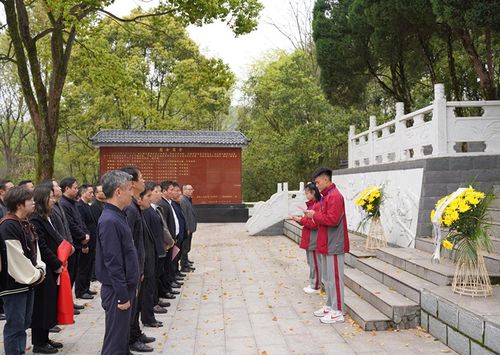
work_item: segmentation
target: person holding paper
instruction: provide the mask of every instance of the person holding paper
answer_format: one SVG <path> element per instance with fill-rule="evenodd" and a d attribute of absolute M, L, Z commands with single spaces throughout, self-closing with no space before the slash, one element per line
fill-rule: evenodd
<path fill-rule="evenodd" d="M 344 259 L 345 253 L 349 252 L 349 241 L 346 216 L 345 211 L 344 198 L 334 183 L 332 183 L 332 170 L 325 168 L 320 168 L 313 175 L 313 179 L 321 194 L 319 210 L 309 209 L 303 213 L 305 216 L 312 219 L 318 226 L 317 252 L 320 257 L 320 263 L 322 267 L 321 275 L 327 296 L 327 302 L 322 308 L 314 312 L 314 315 L 320 318 L 321 323 L 330 324 L 344 321 L 343 313 L 344 309 L 343 301 L 344 297 Z"/>

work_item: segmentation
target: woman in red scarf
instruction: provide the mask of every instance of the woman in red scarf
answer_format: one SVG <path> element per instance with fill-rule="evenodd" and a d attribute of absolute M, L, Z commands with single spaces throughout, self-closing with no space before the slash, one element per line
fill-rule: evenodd
<path fill-rule="evenodd" d="M 303 226 L 302 232 L 302 236 L 299 247 L 306 250 L 307 262 L 309 266 L 309 285 L 303 288 L 305 293 L 314 293 L 319 292 L 321 279 L 319 273 L 320 267 L 318 263 L 318 259 L 316 254 L 317 234 L 317 225 L 313 220 L 304 216 L 292 216 L 289 218 L 299 223 Z M 308 210 L 319 210 L 320 206 L 319 202 L 321 198 L 321 195 L 318 189 L 314 183 L 310 183 L 305 186 L 304 193 L 307 199 L 306 204 Z"/>

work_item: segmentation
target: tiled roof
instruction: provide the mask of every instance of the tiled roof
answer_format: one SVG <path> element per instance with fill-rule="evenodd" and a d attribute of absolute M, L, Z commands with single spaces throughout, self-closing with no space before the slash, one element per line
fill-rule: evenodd
<path fill-rule="evenodd" d="M 212 146 L 235 147 L 243 147 L 248 145 L 249 140 L 243 133 L 235 131 L 190 131 L 158 130 L 101 130 L 95 136 L 91 138 L 92 143 L 97 146 L 159 146 Z"/>

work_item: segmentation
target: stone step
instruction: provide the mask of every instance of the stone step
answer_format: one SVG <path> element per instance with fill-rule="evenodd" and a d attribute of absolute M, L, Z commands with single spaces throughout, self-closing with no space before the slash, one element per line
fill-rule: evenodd
<path fill-rule="evenodd" d="M 489 225 L 488 232 L 488 233 L 491 237 L 500 238 L 500 220 L 496 220 L 498 221 L 491 221 Z"/>
<path fill-rule="evenodd" d="M 357 268 L 388 287 L 418 304 L 420 304 L 420 293 L 422 289 L 432 290 L 438 286 L 421 278 L 398 268 L 381 260 L 374 258 L 365 258 L 363 259 L 359 259 Z"/>
<path fill-rule="evenodd" d="M 439 264 L 433 264 L 431 261 L 431 254 L 414 248 L 381 248 L 377 250 L 377 258 L 408 272 L 436 285 L 451 285 L 455 269 L 455 265 L 450 261 L 445 259 Z"/>
<path fill-rule="evenodd" d="M 363 330 L 368 331 L 375 330 L 380 331 L 387 330 L 391 325 L 391 319 L 382 313 L 355 293 L 346 287 L 344 290 L 344 304 L 346 311 L 351 317 Z"/>
<path fill-rule="evenodd" d="M 411 273 L 437 285 L 451 285 L 453 278 L 456 265 L 444 257 L 439 264 L 433 264 L 431 261 L 431 254 L 418 249 L 410 248 L 391 248 L 379 248 L 376 252 L 378 258 L 386 262 Z M 500 274 L 496 273 L 491 273 L 489 274 L 492 284 L 500 284 Z"/>
<path fill-rule="evenodd" d="M 493 252 L 491 253 L 484 252 L 484 256 L 486 267 L 489 273 L 496 274 L 500 274 L 500 239 L 492 238 L 492 244 Z M 434 243 L 432 238 L 416 238 L 416 242 L 415 246 L 417 250 L 418 249 L 428 253 L 433 253 L 434 249 Z M 442 256 L 450 260 L 452 260 L 451 252 L 443 248 L 442 248 L 441 252 Z"/>
<path fill-rule="evenodd" d="M 399 329 L 405 329 L 414 328 L 420 323 L 420 306 L 416 303 L 393 290 L 361 271 L 356 269 L 345 269 L 345 285 L 385 315 L 390 318 L 392 327 Z"/>

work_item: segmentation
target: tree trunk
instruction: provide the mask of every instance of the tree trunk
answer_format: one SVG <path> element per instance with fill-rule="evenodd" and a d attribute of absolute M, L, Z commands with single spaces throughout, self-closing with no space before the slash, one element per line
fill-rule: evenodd
<path fill-rule="evenodd" d="M 57 138 L 57 134 L 51 133 L 43 124 L 35 128 L 35 130 L 37 145 L 36 173 L 36 180 L 39 181 L 48 180 L 53 178 L 54 168 L 54 160 Z M 38 119 L 42 122 L 46 122 L 52 118 L 46 117 Z"/>
<path fill-rule="evenodd" d="M 494 80 L 492 68 L 486 68 L 486 67 L 477 51 L 472 38 L 468 30 L 460 28 L 455 28 L 454 31 L 458 34 L 463 46 L 467 53 L 479 78 L 480 86 L 484 96 L 485 100 L 493 100 L 497 99 L 497 94 L 496 85 Z"/>
<path fill-rule="evenodd" d="M 453 53 L 453 33 L 451 29 L 447 27 L 447 34 L 446 38 L 447 42 L 447 52 L 448 62 L 451 79 L 452 87 L 452 91 L 454 95 L 454 98 L 457 102 L 462 100 L 460 88 L 459 83 L 457 76 L 456 71 L 455 61 Z"/>

